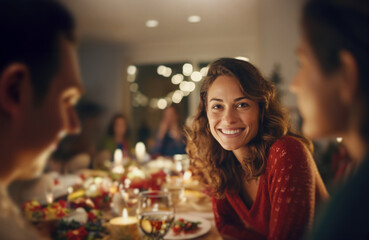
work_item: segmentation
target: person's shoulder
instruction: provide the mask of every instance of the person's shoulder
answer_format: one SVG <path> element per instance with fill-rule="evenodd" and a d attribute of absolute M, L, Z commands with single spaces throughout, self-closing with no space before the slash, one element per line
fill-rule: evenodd
<path fill-rule="evenodd" d="M 272 144 L 269 151 L 268 162 L 269 167 L 278 166 L 282 166 L 289 163 L 293 160 L 294 163 L 307 161 L 310 155 L 308 150 L 304 143 L 300 140 L 295 137 L 289 136 L 283 136 Z"/>
<path fill-rule="evenodd" d="M 284 150 L 289 151 L 293 150 L 297 150 L 302 151 L 300 150 L 305 150 L 306 147 L 305 146 L 301 141 L 295 137 L 289 136 L 283 136 L 275 141 L 271 146 L 270 148 L 270 152 L 277 152 L 277 153 Z"/>

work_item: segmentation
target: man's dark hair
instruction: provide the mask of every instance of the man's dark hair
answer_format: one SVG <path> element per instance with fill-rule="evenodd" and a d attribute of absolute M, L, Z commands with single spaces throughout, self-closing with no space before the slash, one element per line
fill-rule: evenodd
<path fill-rule="evenodd" d="M 302 22 L 303 32 L 312 48 L 315 55 L 323 72 L 327 74 L 334 72 L 341 67 L 341 63 L 339 55 L 341 50 L 345 50 L 351 53 L 358 65 L 359 81 L 358 87 L 363 111 L 360 112 L 362 121 L 360 130 L 365 139 L 369 142 L 369 113 L 368 109 L 369 105 L 369 80 L 369 70 L 368 66 L 369 58 L 369 4 L 368 0 L 308 0 L 303 9 Z"/>
<path fill-rule="evenodd" d="M 52 78 L 58 69 L 60 60 L 60 36 L 65 36 L 69 41 L 74 41 L 73 31 L 74 29 L 74 19 L 65 7 L 53 0 L 0 0 L 0 74 L 9 65 L 16 62 L 25 64 L 29 69 L 31 77 L 36 103 L 41 101 L 46 94 Z"/>

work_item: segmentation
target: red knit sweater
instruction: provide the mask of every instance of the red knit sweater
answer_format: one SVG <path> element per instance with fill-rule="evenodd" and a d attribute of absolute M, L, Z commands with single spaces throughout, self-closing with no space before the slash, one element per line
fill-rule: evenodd
<path fill-rule="evenodd" d="M 289 239 L 300 239 L 307 226 L 311 225 L 316 204 L 320 199 L 328 197 L 325 187 L 320 177 L 313 159 L 308 151 L 301 142 L 292 137 L 282 137 L 273 144 L 270 149 L 265 172 L 261 175 L 256 197 L 254 202 L 250 209 L 248 209 L 238 194 L 227 192 L 224 199 L 220 199 L 212 198 L 214 214 L 217 228 L 222 235 L 238 239 L 274 239 L 278 240 Z"/>

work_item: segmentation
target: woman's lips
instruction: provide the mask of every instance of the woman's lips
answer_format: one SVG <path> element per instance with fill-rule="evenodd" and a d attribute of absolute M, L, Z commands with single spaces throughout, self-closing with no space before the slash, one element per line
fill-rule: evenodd
<path fill-rule="evenodd" d="M 218 129 L 223 135 L 232 136 L 239 134 L 242 130 L 241 128 L 236 128 L 238 129 Z"/>

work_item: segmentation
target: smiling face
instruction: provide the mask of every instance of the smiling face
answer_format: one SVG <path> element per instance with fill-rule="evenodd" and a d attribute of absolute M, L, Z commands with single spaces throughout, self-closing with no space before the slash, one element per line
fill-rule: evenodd
<path fill-rule="evenodd" d="M 217 77 L 208 90 L 207 101 L 207 116 L 211 133 L 213 136 L 224 149 L 234 151 L 243 148 L 257 135 L 259 126 L 259 107 L 258 103 L 245 97 L 241 90 L 238 80 L 234 77 L 224 75 Z"/>
<path fill-rule="evenodd" d="M 303 124 L 302 129 L 304 134 L 312 138 L 340 136 L 345 132 L 347 123 L 348 111 L 347 107 L 343 103 L 340 94 L 340 87 L 339 74 L 335 73 L 327 74 L 323 73 L 313 52 L 310 46 L 305 39 L 302 39 L 296 52 L 300 65 L 299 69 L 291 86 L 291 91 L 297 95 L 297 104 L 303 119 Z"/>

